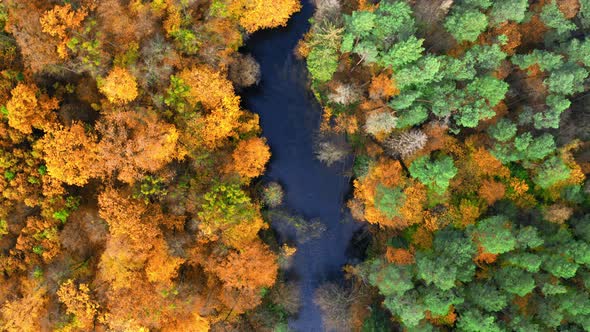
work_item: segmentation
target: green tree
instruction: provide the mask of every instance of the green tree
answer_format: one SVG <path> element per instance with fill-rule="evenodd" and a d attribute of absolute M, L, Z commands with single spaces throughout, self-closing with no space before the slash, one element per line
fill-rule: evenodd
<path fill-rule="evenodd" d="M 537 168 L 537 174 L 533 178 L 533 182 L 543 189 L 546 189 L 559 182 L 567 179 L 570 175 L 570 170 L 560 158 L 554 156 L 546 160 L 541 166 Z"/>
<path fill-rule="evenodd" d="M 486 30 L 488 25 L 488 19 L 486 15 L 478 10 L 469 9 L 465 10 L 457 9 L 452 11 L 451 15 L 447 17 L 445 24 L 445 28 L 449 31 L 458 42 L 468 41 L 472 42 L 476 40 L 482 32 Z"/>
<path fill-rule="evenodd" d="M 556 29 L 557 33 L 561 35 L 565 34 L 576 29 L 576 25 L 572 22 L 566 19 L 564 15 L 561 11 L 558 6 L 555 2 L 552 2 L 544 6 L 540 15 L 541 20 L 549 27 Z"/>
<path fill-rule="evenodd" d="M 385 215 L 390 219 L 399 216 L 399 210 L 403 205 L 405 201 L 405 195 L 399 187 L 397 187 L 392 189 L 379 184 L 377 187 L 375 199 L 375 206 Z"/>
<path fill-rule="evenodd" d="M 465 293 L 465 297 L 467 301 L 466 306 L 469 307 L 473 304 L 484 310 L 492 312 L 498 312 L 505 308 L 509 299 L 505 292 L 501 291 L 493 282 L 489 281 L 484 282 L 480 281 L 470 283 L 466 286 Z"/>
<path fill-rule="evenodd" d="M 535 287 L 535 281 L 532 274 L 521 269 L 513 266 L 504 266 L 494 274 L 494 278 L 497 284 L 504 290 L 509 293 L 515 294 L 519 296 L 524 296 L 530 293 Z"/>
<path fill-rule="evenodd" d="M 385 53 L 381 57 L 380 64 L 384 66 L 391 66 L 395 70 L 399 70 L 404 66 L 417 60 L 421 57 L 424 50 L 422 45 L 424 40 L 422 39 L 418 39 L 414 36 L 410 36 L 407 40 L 401 41 L 395 44 Z"/>
<path fill-rule="evenodd" d="M 331 79 L 333 75 L 337 70 L 338 66 L 339 55 L 337 51 L 331 48 L 325 47 L 317 46 L 312 48 L 307 58 L 307 66 L 312 78 L 320 82 L 325 82 Z"/>
<path fill-rule="evenodd" d="M 439 194 L 443 194 L 445 192 L 449 185 L 450 180 L 457 174 L 457 169 L 454 165 L 453 159 L 449 156 L 443 155 L 433 160 L 433 159 L 428 156 L 424 156 L 417 159 L 412 163 L 409 169 L 411 175 L 425 185 L 430 189 Z"/>
<path fill-rule="evenodd" d="M 501 332 L 505 330 L 496 323 L 495 316 L 478 311 L 473 309 L 469 309 L 461 313 L 461 314 L 457 322 L 456 326 L 459 331 L 472 332 Z"/>
<path fill-rule="evenodd" d="M 517 126 L 513 122 L 505 118 L 501 118 L 497 123 L 490 127 L 488 131 L 490 135 L 495 139 L 500 142 L 505 142 L 511 140 L 516 134 L 517 130 Z"/>
<path fill-rule="evenodd" d="M 516 246 L 517 242 L 512 229 L 513 227 L 510 221 L 503 216 L 494 216 L 479 221 L 476 226 L 470 227 L 469 232 L 474 239 L 484 248 L 485 252 L 496 254 L 501 254 L 513 250 Z"/>
<path fill-rule="evenodd" d="M 502 1 L 498 1 L 494 2 L 493 6 L 490 13 L 491 21 L 494 24 L 498 24 L 508 20 L 520 23 L 524 20 L 526 11 L 528 7 L 528 0 L 506 0 Z"/>

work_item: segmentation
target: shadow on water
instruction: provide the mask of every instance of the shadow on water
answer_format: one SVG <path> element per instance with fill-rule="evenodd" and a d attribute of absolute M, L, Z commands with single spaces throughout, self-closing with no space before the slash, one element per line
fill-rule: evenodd
<path fill-rule="evenodd" d="M 303 10 L 293 16 L 287 27 L 257 32 L 247 41 L 244 51 L 252 54 L 261 65 L 261 82 L 257 87 L 244 91 L 244 103 L 248 109 L 260 115 L 261 126 L 271 148 L 273 155 L 265 178 L 281 183 L 285 190 L 285 204 L 288 210 L 292 211 L 308 220 L 317 219 L 326 227 L 320 237 L 298 243 L 298 250 L 295 256 L 291 272 L 297 276 L 301 284 L 302 307 L 297 318 L 288 324 L 294 331 L 323 331 L 320 311 L 313 302 L 313 294 L 318 285 L 327 280 L 334 280 L 342 277 L 341 267 L 348 262 L 347 248 L 354 233 L 362 226 L 352 221 L 342 222 L 351 218 L 344 213 L 344 200 L 350 188 L 349 177 L 344 176 L 352 161 L 330 167 L 321 164 L 314 156 L 313 145 L 321 119 L 321 109 L 308 87 L 307 71 L 304 62 L 295 58 L 293 51 L 297 43 L 309 29 L 309 19 L 313 14 L 314 7 L 306 0 L 302 0 Z M 276 227 L 280 239 L 289 238 L 293 234 L 286 234 L 284 229 Z"/>

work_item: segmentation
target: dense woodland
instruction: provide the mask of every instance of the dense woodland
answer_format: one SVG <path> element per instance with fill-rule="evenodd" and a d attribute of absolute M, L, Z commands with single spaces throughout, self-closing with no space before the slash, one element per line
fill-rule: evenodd
<path fill-rule="evenodd" d="M 326 327 L 336 330 L 389 331 L 397 325 L 408 331 L 577 331 L 590 330 L 590 183 L 585 179 L 590 170 L 590 99 L 587 95 L 590 60 L 590 0 L 412 0 L 352 1 L 318 0 L 311 30 L 296 51 L 307 60 L 314 93 L 323 106 L 323 139 L 318 149 L 318 158 L 331 164 L 340 161 L 351 151 L 354 155 L 354 192 L 347 204 L 356 220 L 368 222 L 372 239 L 364 263 L 346 267 L 348 280 L 342 285 L 329 284 L 320 289 L 317 301 L 326 316 Z M 345 135 L 349 144 L 342 144 L 332 138 Z"/>
<path fill-rule="evenodd" d="M 0 331 L 267 331 L 284 328 L 287 314 L 297 312 L 297 286 L 282 282 L 279 266 L 293 254 L 294 248 L 277 246 L 260 211 L 265 204 L 280 204 L 281 192 L 275 185 L 265 189 L 253 186 L 253 179 L 262 174 L 271 152 L 260 134 L 258 116 L 242 108 L 236 90 L 257 83 L 260 68 L 252 57 L 237 52 L 247 36 L 257 30 L 285 25 L 290 15 L 301 8 L 298 0 L 274 0 L 9 0 L 0 2 L 0 268 Z"/>

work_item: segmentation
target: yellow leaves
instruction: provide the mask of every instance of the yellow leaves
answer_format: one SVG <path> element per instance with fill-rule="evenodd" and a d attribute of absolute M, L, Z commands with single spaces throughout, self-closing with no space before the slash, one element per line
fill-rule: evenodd
<path fill-rule="evenodd" d="M 51 125 L 55 116 L 50 112 L 58 107 L 58 101 L 45 95 L 39 95 L 38 88 L 34 85 L 30 85 L 19 83 L 11 92 L 12 98 L 7 102 L 6 106 L 8 113 L 8 124 L 12 127 L 18 130 L 24 134 L 32 134 L 32 128 L 45 129 Z"/>
<path fill-rule="evenodd" d="M 239 23 L 245 28 L 247 32 L 252 33 L 260 29 L 277 27 L 286 25 L 290 16 L 301 9 L 300 1 L 294 0 L 230 0 L 228 8 L 230 15 L 238 17 Z"/>
<path fill-rule="evenodd" d="M 106 78 L 100 83 L 100 90 L 107 98 L 111 103 L 121 105 L 132 101 L 136 99 L 138 95 L 137 83 L 135 77 L 126 69 L 119 67 L 114 67 Z"/>
<path fill-rule="evenodd" d="M 239 142 L 232 156 L 234 161 L 233 166 L 234 170 L 243 177 L 252 178 L 259 176 L 264 172 L 265 166 L 271 155 L 270 150 L 264 139 L 256 137 L 247 140 L 243 140 Z"/>
<path fill-rule="evenodd" d="M 379 75 L 372 78 L 371 83 L 369 87 L 369 94 L 371 98 L 375 99 L 379 99 L 381 98 L 386 99 L 393 96 L 398 95 L 400 92 L 395 83 L 394 79 L 385 73 Z"/>
<path fill-rule="evenodd" d="M 94 323 L 94 319 L 98 312 L 99 304 L 90 298 L 90 290 L 87 284 L 82 283 L 76 287 L 72 279 L 68 279 L 66 282 L 62 283 L 56 293 L 60 301 L 66 305 L 66 312 L 76 317 L 76 328 L 85 330 L 88 329 L 92 329 Z"/>
<path fill-rule="evenodd" d="M 96 137 L 86 134 L 83 126 L 79 123 L 75 123 L 71 126 L 66 128 L 62 127 L 50 131 L 37 143 L 36 148 L 43 151 L 48 173 L 52 177 L 68 184 L 82 186 L 86 184 L 89 179 L 97 175 L 96 164 L 98 160 L 97 151 Z"/>
<path fill-rule="evenodd" d="M 54 37 L 58 37 L 60 40 L 57 50 L 59 55 L 62 59 L 66 59 L 68 57 L 67 50 L 67 44 L 70 39 L 67 34 L 67 30 L 73 30 L 80 27 L 81 23 L 88 14 L 87 9 L 83 7 L 77 11 L 73 11 L 69 3 L 62 6 L 56 5 L 53 9 L 48 11 L 39 19 L 42 27 L 42 31 Z"/>
<path fill-rule="evenodd" d="M 194 108 L 199 102 L 207 109 L 212 109 L 221 107 L 224 103 L 224 98 L 229 98 L 234 97 L 234 90 L 231 82 L 224 77 L 220 72 L 211 69 L 205 66 L 198 66 L 191 69 L 186 69 L 181 72 L 179 76 L 189 87 L 189 101 Z"/>

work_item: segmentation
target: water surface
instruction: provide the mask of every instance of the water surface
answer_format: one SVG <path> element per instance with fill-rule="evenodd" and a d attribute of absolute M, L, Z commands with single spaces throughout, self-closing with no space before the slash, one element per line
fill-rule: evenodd
<path fill-rule="evenodd" d="M 245 52 L 251 53 L 261 65 L 261 82 L 257 87 L 246 92 L 244 96 L 245 107 L 259 115 L 263 134 L 267 139 L 273 154 L 266 176 L 269 180 L 279 181 L 285 190 L 285 204 L 288 209 L 308 219 L 317 218 L 328 228 L 320 238 L 298 244 L 298 250 L 294 258 L 292 270 L 300 279 L 302 287 L 302 306 L 298 317 L 288 324 L 294 331 L 323 331 L 320 311 L 313 302 L 313 291 L 324 281 L 342 278 L 341 267 L 348 262 L 346 250 L 353 234 L 361 225 L 354 222 L 341 222 L 345 219 L 344 198 L 350 189 L 349 178 L 344 175 L 343 169 L 349 168 L 350 162 L 330 167 L 321 164 L 314 156 L 313 145 L 321 119 L 321 109 L 308 87 L 307 71 L 304 62 L 295 58 L 293 51 L 298 41 L 310 27 L 308 20 L 313 14 L 314 7 L 305 0 L 301 11 L 293 16 L 286 27 L 257 32 L 246 43 Z M 285 238 L 290 234 L 279 234 L 279 238 Z"/>

